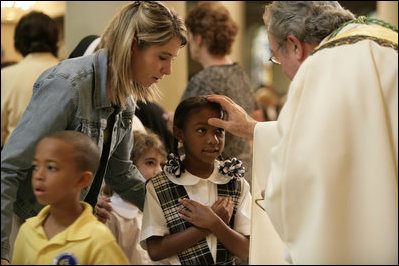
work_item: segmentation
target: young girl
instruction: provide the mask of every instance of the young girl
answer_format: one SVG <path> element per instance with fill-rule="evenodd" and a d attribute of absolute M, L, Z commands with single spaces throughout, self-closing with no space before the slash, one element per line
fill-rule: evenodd
<path fill-rule="evenodd" d="M 152 264 L 147 251 L 140 246 L 139 241 L 143 214 L 138 207 L 127 201 L 122 199 L 118 194 L 113 192 L 109 186 L 105 185 L 103 191 L 105 195 L 111 197 L 109 204 L 112 209 L 109 213 L 105 223 L 114 235 L 119 245 L 122 249 L 132 265 L 148 265 Z M 160 138 L 154 133 L 150 133 L 134 131 L 134 148 L 131 152 L 131 159 L 145 179 L 149 179 L 162 171 L 161 165 L 166 159 L 166 152 L 163 144 Z"/>
<path fill-rule="evenodd" d="M 248 183 L 243 177 L 245 171 L 240 161 L 235 158 L 228 160 L 219 160 L 224 147 L 225 134 L 223 129 L 208 125 L 208 118 L 223 118 L 224 114 L 219 104 L 209 103 L 205 97 L 198 96 L 189 98 L 180 103 L 176 110 L 174 117 L 174 135 L 184 150 L 184 155 L 180 157 L 177 153 L 177 142 L 175 153 L 170 154 L 162 173 L 150 179 L 147 183 L 141 239 L 142 246 L 147 249 L 152 260 L 168 264 L 233 264 L 236 256 L 242 258 L 248 257 L 249 249 L 250 219 L 251 196 Z"/>

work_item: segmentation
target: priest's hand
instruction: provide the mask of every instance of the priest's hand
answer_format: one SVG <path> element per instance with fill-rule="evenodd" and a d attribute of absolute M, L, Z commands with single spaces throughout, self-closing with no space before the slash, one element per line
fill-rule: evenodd
<path fill-rule="evenodd" d="M 208 121 L 209 124 L 216 127 L 222 128 L 231 133 L 237 136 L 242 137 L 246 137 L 253 138 L 254 130 L 257 121 L 255 120 L 246 113 L 244 109 L 228 97 L 223 95 L 208 95 L 207 97 L 208 101 L 213 102 L 219 103 L 222 107 L 227 113 L 228 117 L 227 121 L 221 119 L 215 118 L 210 118 Z"/>

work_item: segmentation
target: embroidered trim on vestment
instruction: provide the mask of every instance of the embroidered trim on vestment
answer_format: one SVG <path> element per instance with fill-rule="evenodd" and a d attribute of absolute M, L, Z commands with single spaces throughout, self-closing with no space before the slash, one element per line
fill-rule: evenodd
<path fill-rule="evenodd" d="M 387 47 L 393 48 L 397 53 L 398 51 L 398 44 L 391 41 L 371 36 L 363 35 L 357 35 L 355 36 L 350 36 L 330 41 L 314 49 L 310 55 L 312 55 L 321 50 L 325 48 L 331 48 L 343 45 L 352 44 L 356 43 L 363 40 L 371 40 L 382 46 Z"/>

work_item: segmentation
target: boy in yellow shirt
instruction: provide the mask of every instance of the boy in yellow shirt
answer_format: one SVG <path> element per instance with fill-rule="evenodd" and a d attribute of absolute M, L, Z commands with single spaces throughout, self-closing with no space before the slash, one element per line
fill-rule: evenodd
<path fill-rule="evenodd" d="M 128 260 L 118 245 L 109 229 L 94 216 L 90 205 L 79 200 L 81 190 L 88 186 L 92 180 L 100 160 L 100 156 L 97 146 L 87 135 L 74 131 L 59 131 L 44 138 L 38 143 L 32 165 L 32 188 L 39 203 L 47 206 L 41 210 L 38 215 L 28 219 L 21 227 L 15 242 L 12 264 L 80 264 L 95 265 L 128 264 Z"/>

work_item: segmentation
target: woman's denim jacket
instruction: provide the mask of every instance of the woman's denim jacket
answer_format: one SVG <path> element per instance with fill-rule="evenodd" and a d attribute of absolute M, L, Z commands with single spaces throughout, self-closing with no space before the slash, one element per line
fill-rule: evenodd
<path fill-rule="evenodd" d="M 10 232 L 13 212 L 24 219 L 34 216 L 44 207 L 37 202 L 31 187 L 31 164 L 34 154 L 35 146 L 42 137 L 56 131 L 67 130 L 73 130 L 82 132 L 89 136 L 97 144 L 101 155 L 103 147 L 104 131 L 107 125 L 107 119 L 114 111 L 107 94 L 107 50 L 99 50 L 96 54 L 88 56 L 66 60 L 42 73 L 34 85 L 32 98 L 27 108 L 5 146 L 1 155 L 1 226 L 2 258 L 8 259 L 9 244 L 8 240 Z M 105 173 L 104 177 L 106 182 L 114 191 L 140 208 L 143 208 L 145 192 L 145 180 L 130 160 L 130 152 L 133 145 L 132 123 L 135 107 L 130 97 L 126 103 L 126 110 L 119 108 L 115 118 L 115 124 L 112 131 L 109 156 L 106 164 L 100 165 L 97 173 Z M 89 189 L 84 189 L 81 194 L 81 201 L 87 194 Z"/>

